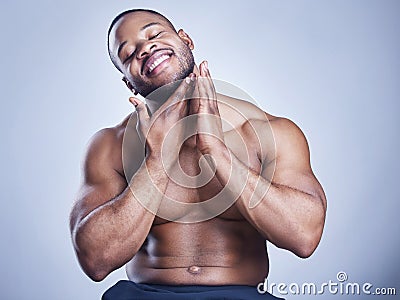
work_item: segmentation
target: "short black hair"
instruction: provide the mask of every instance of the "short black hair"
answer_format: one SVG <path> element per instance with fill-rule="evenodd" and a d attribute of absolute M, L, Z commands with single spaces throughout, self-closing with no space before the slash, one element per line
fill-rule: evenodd
<path fill-rule="evenodd" d="M 145 12 L 153 14 L 158 16 L 164 19 L 172 29 L 176 32 L 176 30 L 174 26 L 169 19 L 162 14 L 154 10 L 148 9 L 130 9 L 125 11 L 124 11 L 117 15 L 112 21 L 109 27 L 107 35 L 107 47 L 109 56 L 112 62 L 117 69 L 122 73 L 122 72 L 116 63 L 113 56 L 110 51 L 110 35 L 111 31 L 117 22 L 123 17 L 128 14 L 136 12 Z"/>

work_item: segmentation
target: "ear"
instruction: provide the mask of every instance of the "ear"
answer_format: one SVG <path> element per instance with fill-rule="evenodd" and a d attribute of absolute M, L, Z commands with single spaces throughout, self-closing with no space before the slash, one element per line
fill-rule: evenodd
<path fill-rule="evenodd" d="M 178 34 L 178 36 L 182 39 L 184 43 L 188 45 L 188 46 L 192 51 L 194 48 L 194 44 L 192 40 L 189 36 L 183 29 L 179 29 Z"/>
<path fill-rule="evenodd" d="M 139 92 L 136 92 L 132 85 L 126 77 L 124 76 L 122 79 L 122 80 L 131 92 L 135 95 L 139 94 L 137 93 Z"/>

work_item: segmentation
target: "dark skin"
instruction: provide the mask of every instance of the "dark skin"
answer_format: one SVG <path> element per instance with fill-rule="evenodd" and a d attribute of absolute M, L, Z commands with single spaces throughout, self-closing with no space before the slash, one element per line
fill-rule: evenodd
<path fill-rule="evenodd" d="M 129 100 L 136 107 L 136 111 L 117 126 L 99 131 L 92 139 L 85 158 L 83 182 L 76 202 L 71 213 L 71 229 L 74 246 L 80 263 L 86 274 L 95 281 L 100 281 L 113 271 L 126 264 L 128 278 L 139 283 L 217 285 L 231 284 L 256 285 L 268 275 L 269 267 L 266 240 L 303 258 L 308 257 L 315 251 L 322 235 L 326 209 L 325 195 L 311 169 L 307 142 L 300 129 L 289 120 L 272 116 L 249 103 L 216 93 L 207 63 L 203 61 L 163 104 L 149 101 L 145 104 L 134 97 Z M 173 55 L 152 73 L 142 75 L 142 62 L 152 56 L 152 49 L 165 48 L 178 49 L 184 45 L 193 50 L 193 42 L 183 30 L 176 32 L 161 18 L 144 12 L 127 15 L 117 24 L 112 32 L 111 50 L 115 55 L 129 88 L 134 89 L 135 83 L 144 82 L 160 86 L 171 81 L 184 64 L 184 59 Z M 167 201 L 168 197 L 183 203 L 199 203 L 219 193 L 225 187 L 239 198 L 227 210 L 205 221 L 185 224 L 179 221 L 189 217 L 203 214 L 202 208 L 194 210 L 188 209 L 172 210 Z M 180 150 L 166 135 L 167 130 L 187 115 L 196 115 L 197 134 L 186 140 Z M 180 186 L 170 178 L 177 172 L 178 161 L 185 173 L 194 176 L 202 170 L 207 174 L 214 174 L 206 185 L 194 189 Z M 124 133 L 129 132 L 132 143 L 128 150 L 132 157 L 129 163 L 133 176 L 129 181 L 125 178 L 121 152 Z M 166 141 L 166 147 L 170 147 L 161 167 L 161 141 Z M 137 53 L 128 64 L 124 63 L 129 46 Z M 185 128 L 178 126 L 174 139 L 184 135 Z M 158 38 L 153 39 L 151 30 L 164 31 Z M 152 22 L 160 23 L 141 31 L 143 26 Z M 117 48 L 125 41 L 125 46 L 118 57 Z M 164 212 L 173 216 L 173 220 L 160 217 Z M 232 126 L 227 126 L 222 120 L 228 120 Z M 188 94 L 191 101 L 182 101 Z M 248 148 L 242 146 L 241 138 Z"/>

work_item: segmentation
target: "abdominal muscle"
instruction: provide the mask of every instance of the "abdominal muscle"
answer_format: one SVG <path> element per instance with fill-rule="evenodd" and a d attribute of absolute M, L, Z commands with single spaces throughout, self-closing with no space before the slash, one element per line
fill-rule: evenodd
<path fill-rule="evenodd" d="M 269 267 L 265 241 L 246 220 L 229 220 L 218 217 L 213 219 L 199 223 L 187 224 L 168 222 L 153 226 L 146 241 L 138 252 L 126 266 L 128 278 L 137 283 L 165 284 L 174 285 L 227 285 L 231 284 L 244 285 L 256 285 L 267 276 Z"/>

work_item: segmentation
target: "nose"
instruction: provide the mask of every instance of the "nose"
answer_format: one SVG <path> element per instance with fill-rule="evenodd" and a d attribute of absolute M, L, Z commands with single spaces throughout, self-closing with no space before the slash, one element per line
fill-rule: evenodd
<path fill-rule="evenodd" d="M 137 57 L 138 59 L 142 59 L 144 57 L 148 55 L 153 52 L 156 47 L 157 49 L 157 46 L 155 42 L 151 41 L 142 41 L 138 46 Z"/>

